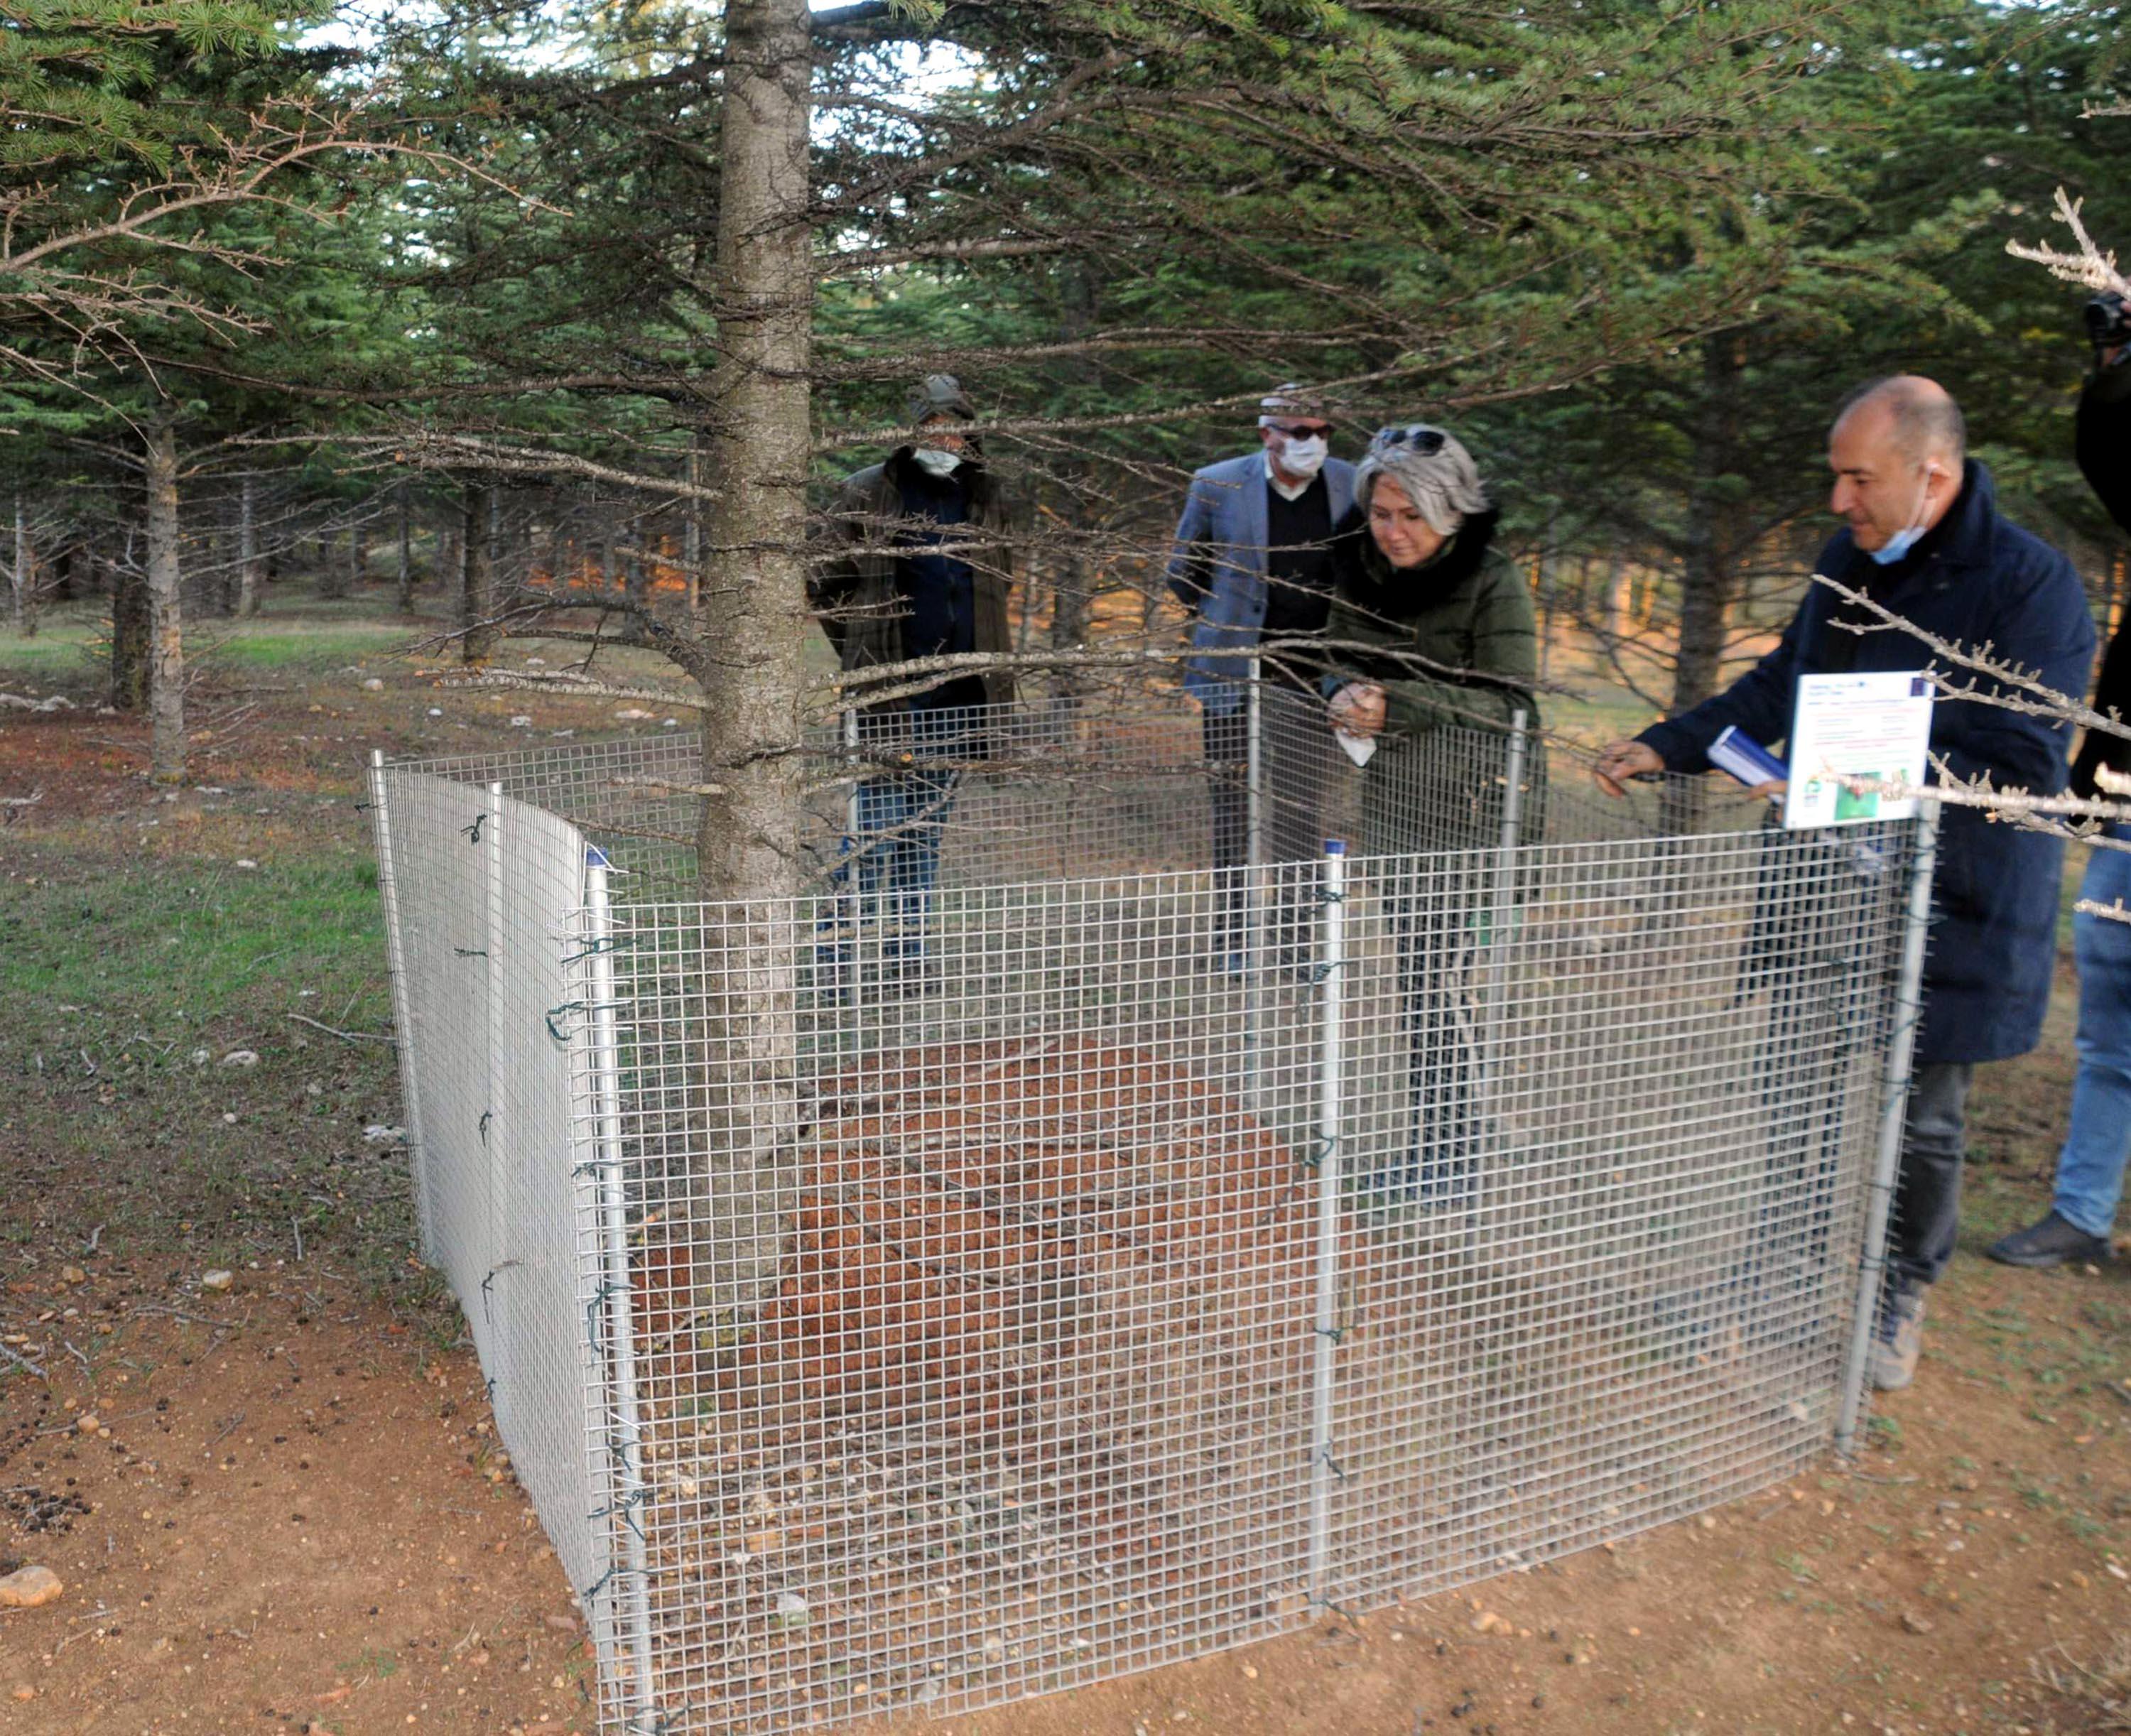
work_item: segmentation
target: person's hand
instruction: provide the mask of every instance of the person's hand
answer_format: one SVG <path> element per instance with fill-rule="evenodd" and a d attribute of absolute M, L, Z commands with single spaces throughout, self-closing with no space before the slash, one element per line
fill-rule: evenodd
<path fill-rule="evenodd" d="M 1617 798 L 1625 796 L 1625 783 L 1632 778 L 1663 773 L 1665 765 L 1655 749 L 1640 740 L 1629 739 L 1613 742 L 1602 751 L 1592 769 L 1595 780 L 1603 792 Z"/>
<path fill-rule="evenodd" d="M 1339 688 L 1328 705 L 1334 729 L 1358 739 L 1372 739 L 1383 729 L 1386 715 L 1386 697 L 1383 688 L 1373 683 L 1355 682 Z"/>
<path fill-rule="evenodd" d="M 1779 801 L 1786 798 L 1788 787 L 1786 780 L 1772 780 L 1750 787 L 1748 793 L 1750 796 L 1765 797 L 1771 801 Z"/>

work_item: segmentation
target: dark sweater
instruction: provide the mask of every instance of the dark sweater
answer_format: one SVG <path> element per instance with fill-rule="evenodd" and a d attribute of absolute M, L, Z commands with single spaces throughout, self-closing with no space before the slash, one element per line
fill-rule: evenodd
<path fill-rule="evenodd" d="M 1322 633 L 1329 615 L 1333 581 L 1331 552 L 1332 526 L 1328 487 L 1321 473 L 1291 502 L 1267 480 L 1267 608 L 1262 631 L 1265 638 Z"/>

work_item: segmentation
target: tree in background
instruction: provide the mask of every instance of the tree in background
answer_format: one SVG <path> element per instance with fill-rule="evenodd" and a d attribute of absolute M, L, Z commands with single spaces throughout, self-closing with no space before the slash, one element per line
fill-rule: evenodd
<path fill-rule="evenodd" d="M 922 16 L 867 3 L 815 13 L 791 0 L 743 0 L 716 37 L 663 14 L 577 19 L 578 60 L 499 56 L 485 71 L 493 108 L 467 106 L 448 148 L 543 196 L 539 212 L 465 185 L 438 187 L 424 227 L 441 350 L 408 449 L 436 467 L 613 485 L 682 503 L 705 570 L 694 603 L 603 593 L 697 682 L 708 726 L 701 858 L 706 890 L 735 897 L 796 890 L 802 729 L 840 691 L 862 700 L 906 677 L 890 667 L 831 689 L 805 676 L 809 483 L 833 454 L 900 438 L 884 413 L 917 373 L 956 371 L 989 409 L 977 432 L 1050 512 L 1053 647 L 1030 644 L 1022 660 L 1090 668 L 1100 659 L 1071 645 L 1096 582 L 1144 584 L 1165 530 L 1178 464 L 1223 442 L 1277 377 L 1330 382 L 1364 421 L 1405 412 L 1432 388 L 1473 402 L 1586 377 L 1707 326 L 1745 295 L 1770 246 L 1769 193 L 1803 196 L 1825 173 L 1808 142 L 1812 88 L 1835 55 L 1797 9 L 1554 6 L 1511 21 L 1481 7 L 1243 5 L 1223 12 L 1076 3 L 1015 11 L 950 6 Z"/>
<path fill-rule="evenodd" d="M 126 568 L 141 595 L 114 600 L 114 648 L 130 643 L 135 623 L 146 620 L 146 700 L 152 716 L 151 774 L 160 782 L 182 779 L 185 763 L 180 509 L 184 431 L 215 409 L 214 361 L 272 345 L 326 338 L 316 281 L 338 268 L 315 251 L 307 282 L 289 282 L 280 270 L 331 220 L 344 191 L 338 165 L 397 148 L 371 127 L 365 102 L 328 88 L 340 55 L 297 44 L 318 10 L 247 0 L 41 0 L 7 5 L 0 44 L 0 104 L 10 116 L 10 145 L 0 181 L 0 423 L 36 441 L 40 453 L 101 445 L 108 457 L 122 444 L 141 490 L 141 559 Z M 114 678 L 114 693 L 129 697 L 136 683 Z"/>
<path fill-rule="evenodd" d="M 1792 610 L 1825 529 L 1825 438 L 1834 409 L 1849 388 L 1879 375 L 1916 371 L 1941 380 L 1968 410 L 1972 443 L 1993 467 L 2012 514 L 2092 553 L 2105 528 L 2071 464 L 2070 402 L 2081 358 L 2070 306 L 2037 275 L 2009 264 L 2002 245 L 2064 183 L 2113 211 L 2125 199 L 2119 163 L 2086 116 L 2114 43 L 2096 14 L 2075 9 L 2009 12 L 1977 5 L 1918 19 L 1821 84 L 1830 101 L 1823 140 L 1840 197 L 1818 202 L 1736 323 L 1650 363 L 1618 368 L 1568 398 L 1482 415 L 1507 474 L 1563 475 L 1574 485 L 1522 505 L 1528 538 L 1553 514 L 1552 549 L 1604 562 L 1611 583 L 1563 586 L 1564 612 L 1586 630 L 1611 670 L 1655 709 L 1682 710 L 1722 686 L 1726 664 L 1755 655 Z"/>

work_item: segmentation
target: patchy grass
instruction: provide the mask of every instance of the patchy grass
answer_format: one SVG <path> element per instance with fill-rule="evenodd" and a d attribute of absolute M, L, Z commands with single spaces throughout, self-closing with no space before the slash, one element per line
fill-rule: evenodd
<path fill-rule="evenodd" d="M 2069 1733 L 2131 1732 L 2131 1635 L 2122 1636 L 2098 1659 L 2083 1662 L 2060 1644 L 2036 1660 L 2033 1667 L 2037 1681 L 2062 1703 L 2046 1729 Z"/>
<path fill-rule="evenodd" d="M 155 1034 L 256 1026 L 266 1011 L 261 1002 L 285 1000 L 291 990 L 344 1018 L 378 1022 L 388 1017 L 375 862 L 346 851 L 271 863 L 254 870 L 215 863 L 170 864 L 73 858 L 64 876 L 31 875 L 0 882 L 0 999 L 56 1012 L 69 1003 Z"/>
<path fill-rule="evenodd" d="M 338 1039 L 302 1019 L 354 1032 L 389 1031 L 390 1000 L 373 863 L 343 844 L 240 869 L 223 863 L 39 849 L 0 884 L 0 1074 L 13 1085 L 0 1118 L 0 1145 L 17 1154 L 16 1182 L 47 1219 L 55 1214 L 159 1242 L 181 1241 L 201 1260 L 228 1265 L 291 1249 L 297 1239 L 351 1256 L 382 1284 L 404 1288 L 413 1221 L 400 1141 L 366 1131 L 396 1121 L 398 1092 L 390 1043 Z M 38 1232 L 25 1213 L 0 1233 L 15 1239 Z"/>

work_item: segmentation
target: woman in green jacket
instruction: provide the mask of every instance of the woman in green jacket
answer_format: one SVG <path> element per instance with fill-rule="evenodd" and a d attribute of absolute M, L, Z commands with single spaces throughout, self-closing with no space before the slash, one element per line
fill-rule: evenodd
<path fill-rule="evenodd" d="M 1356 506 L 1335 546 L 1337 587 L 1325 636 L 1329 714 L 1339 733 L 1378 744 L 1364 771 L 1363 820 L 1369 851 L 1417 856 L 1491 849 L 1500 843 L 1511 724 L 1517 713 L 1535 730 L 1536 628 L 1529 590 L 1493 541 L 1497 517 L 1468 451 L 1444 429 L 1415 423 L 1380 431 L 1355 474 Z M 1406 1137 L 1364 1171 L 1367 1189 L 1381 1203 L 1463 1206 L 1475 1196 L 1482 1129 L 1473 1104 L 1473 1002 L 1465 986 L 1490 876 L 1482 857 L 1445 856 L 1399 869 L 1387 901 L 1397 945 L 1401 1021 L 1408 1049 L 1411 1117 Z M 1522 835 L 1538 836 L 1538 778 L 1527 777 Z"/>
<path fill-rule="evenodd" d="M 1369 849 L 1404 853 L 1490 847 L 1499 841 L 1502 769 L 1512 718 L 1520 710 L 1535 732 L 1536 624 L 1528 586 L 1493 542 L 1498 519 L 1468 451 L 1444 429 L 1419 423 L 1380 431 L 1355 474 L 1355 507 L 1335 538 L 1335 595 L 1325 634 L 1331 720 L 1345 735 L 1379 740 L 1364 786 Z"/>

